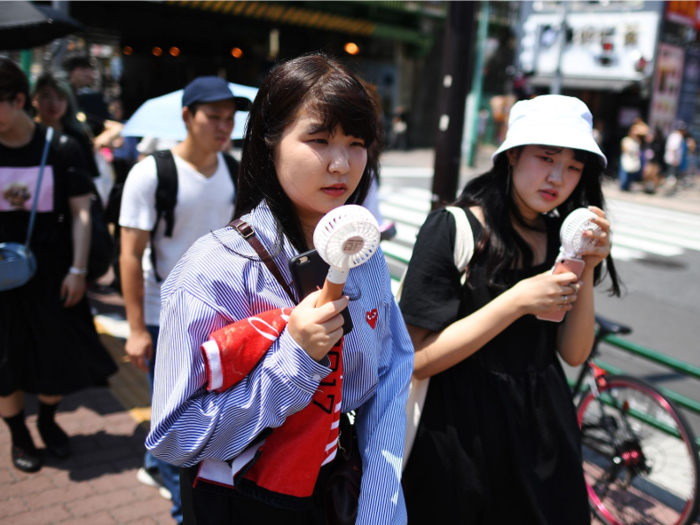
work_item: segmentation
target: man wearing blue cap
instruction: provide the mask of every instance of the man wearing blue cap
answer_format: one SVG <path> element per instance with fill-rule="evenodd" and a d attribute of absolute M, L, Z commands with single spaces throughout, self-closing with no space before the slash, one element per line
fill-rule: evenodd
<path fill-rule="evenodd" d="M 226 80 L 217 77 L 197 77 L 184 90 L 182 102 L 182 117 L 188 130 L 185 140 L 170 150 L 157 152 L 135 165 L 129 173 L 124 186 L 119 221 L 121 228 L 121 249 L 120 258 L 122 285 L 128 323 L 131 331 L 125 349 L 133 365 L 148 372 L 152 388 L 159 326 L 161 285 L 180 258 L 198 238 L 227 224 L 233 217 L 237 163 L 230 157 L 221 153 L 233 132 L 235 112 L 250 102 L 246 99 L 235 97 Z M 179 468 L 161 461 L 146 453 L 144 467 L 138 473 L 139 480 L 147 484 L 154 484 L 153 475 L 160 473 L 163 483 L 172 496 L 173 505 L 172 514 L 178 524 L 182 522 L 179 488 Z M 167 497 L 167 492 L 161 490 L 161 494 Z"/>

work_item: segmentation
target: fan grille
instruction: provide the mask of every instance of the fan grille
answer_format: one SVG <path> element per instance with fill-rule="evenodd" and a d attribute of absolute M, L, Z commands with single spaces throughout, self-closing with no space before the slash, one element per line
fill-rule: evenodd
<path fill-rule="evenodd" d="M 581 253 L 592 248 L 595 244 L 595 239 L 583 237 L 583 232 L 587 230 L 595 230 L 600 229 L 598 225 L 590 220 L 597 216 L 586 208 L 578 208 L 569 214 L 564 221 L 561 227 L 560 234 L 560 238 L 563 250 L 570 253 Z"/>
<path fill-rule="evenodd" d="M 380 239 L 379 228 L 376 220 L 368 210 L 360 206 L 354 205 L 346 205 L 331 211 L 319 222 L 314 233 L 314 244 L 320 255 L 328 264 L 337 268 L 347 269 L 356 267 L 364 263 L 376 253 Z"/>

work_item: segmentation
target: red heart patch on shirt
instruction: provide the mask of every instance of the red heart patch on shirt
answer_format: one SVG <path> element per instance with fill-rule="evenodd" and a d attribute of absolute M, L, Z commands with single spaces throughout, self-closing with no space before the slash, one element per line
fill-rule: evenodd
<path fill-rule="evenodd" d="M 378 315 L 378 311 L 376 308 L 372 310 L 367 312 L 366 313 L 366 319 L 368 323 L 371 327 L 373 329 L 375 329 L 377 321 Z"/>

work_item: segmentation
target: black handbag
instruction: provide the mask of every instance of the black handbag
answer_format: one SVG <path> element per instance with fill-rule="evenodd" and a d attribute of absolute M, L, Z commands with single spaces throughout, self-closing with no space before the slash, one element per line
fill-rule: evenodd
<path fill-rule="evenodd" d="M 338 452 L 332 464 L 332 471 L 328 478 L 325 490 L 324 503 L 325 525 L 352 525 L 356 523 L 362 476 L 362 462 L 355 425 L 351 423 L 348 414 L 341 414 Z"/>

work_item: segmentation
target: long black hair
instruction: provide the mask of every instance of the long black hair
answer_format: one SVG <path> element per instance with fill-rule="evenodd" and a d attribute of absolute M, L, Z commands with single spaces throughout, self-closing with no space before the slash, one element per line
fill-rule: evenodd
<path fill-rule="evenodd" d="M 235 218 L 240 217 L 248 213 L 264 199 L 284 234 L 299 252 L 309 250 L 300 222 L 292 204 L 279 182 L 274 163 L 274 151 L 282 138 L 284 129 L 293 122 L 302 108 L 318 116 L 320 125 L 319 131 L 333 132 L 339 124 L 345 134 L 363 139 L 367 150 L 367 164 L 358 186 L 345 203 L 362 204 L 378 171 L 378 148 L 380 129 L 374 100 L 362 82 L 339 62 L 322 54 L 310 54 L 283 63 L 275 67 L 264 80 L 252 105 L 243 143 L 237 191 Z"/>
<path fill-rule="evenodd" d="M 514 225 L 514 220 L 525 227 L 529 227 L 518 210 L 513 195 L 512 174 L 506 153 L 501 153 L 496 159 L 492 169 L 468 182 L 460 196 L 453 205 L 465 208 L 478 205 L 484 213 L 484 233 L 475 250 L 467 269 L 469 273 L 476 263 L 484 267 L 487 285 L 501 289 L 511 284 L 504 280 L 505 271 L 510 268 L 531 266 L 534 255 L 529 245 L 517 231 Z M 605 204 L 602 188 L 603 168 L 598 159 L 597 155 L 580 150 L 574 150 L 574 159 L 584 163 L 584 168 L 579 182 L 571 194 L 556 210 L 557 214 L 551 214 L 559 227 L 565 217 L 576 208 L 592 205 L 604 209 Z M 611 255 L 606 258 L 605 264 L 612 283 L 610 290 L 612 295 L 620 296 L 620 283 Z M 604 277 L 600 264 L 594 270 L 594 284 L 598 284 Z"/>

